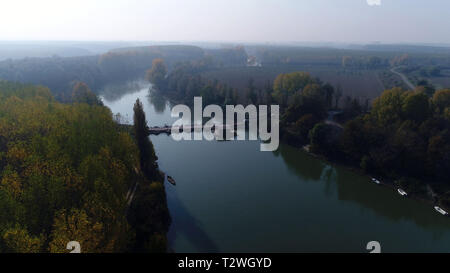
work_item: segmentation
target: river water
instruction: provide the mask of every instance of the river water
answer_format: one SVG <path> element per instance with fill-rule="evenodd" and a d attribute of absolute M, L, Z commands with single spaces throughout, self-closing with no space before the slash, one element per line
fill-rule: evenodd
<path fill-rule="evenodd" d="M 256 141 L 232 141 L 228 142 L 206 141 L 175 141 L 168 135 L 151 136 L 159 161 L 160 168 L 175 179 L 178 185 L 174 186 L 166 182 L 166 190 L 172 223 L 169 233 L 170 247 L 176 252 L 368 252 L 365 247 L 369 241 L 380 241 L 382 252 L 450 252 L 450 219 L 440 215 L 428 204 L 402 197 L 395 191 L 372 183 L 368 177 L 357 174 L 345 168 L 331 165 L 315 158 L 296 148 L 282 144 L 276 152 L 260 152 L 260 143 Z M 132 122 L 133 105 L 137 97 L 143 102 L 149 126 L 171 125 L 174 120 L 170 115 L 171 104 L 152 93 L 147 84 L 130 84 L 105 89 L 101 98 L 114 114 L 121 113 L 122 122 Z"/>

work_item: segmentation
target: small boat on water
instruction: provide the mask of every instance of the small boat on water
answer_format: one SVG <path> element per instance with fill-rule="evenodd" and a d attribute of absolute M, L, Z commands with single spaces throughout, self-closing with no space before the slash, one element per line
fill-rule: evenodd
<path fill-rule="evenodd" d="M 448 212 L 447 212 L 438 206 L 435 206 L 434 208 L 435 210 L 443 215 L 448 215 Z"/>
<path fill-rule="evenodd" d="M 398 191 L 399 194 L 403 196 L 407 196 L 407 194 L 403 189 L 399 188 Z"/>
<path fill-rule="evenodd" d="M 170 176 L 167 176 L 167 178 L 168 182 L 175 186 L 176 184 L 175 180 Z"/>
<path fill-rule="evenodd" d="M 378 180 L 374 178 L 372 178 L 372 181 L 377 184 L 381 184 L 382 183 Z"/>

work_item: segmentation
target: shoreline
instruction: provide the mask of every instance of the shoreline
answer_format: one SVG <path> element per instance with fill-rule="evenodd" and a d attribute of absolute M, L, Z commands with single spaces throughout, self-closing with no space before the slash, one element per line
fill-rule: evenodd
<path fill-rule="evenodd" d="M 300 148 L 298 146 L 294 146 L 289 144 L 288 145 L 298 149 L 313 157 L 333 166 L 337 166 L 342 167 L 346 169 L 359 175 L 364 176 L 369 178 L 369 180 L 374 177 L 366 173 L 360 168 L 329 159 L 324 156 L 313 153 L 309 150 L 309 145 L 305 145 Z M 434 212 L 439 213 L 434 210 L 434 206 L 438 205 L 449 213 L 450 209 L 439 204 L 437 204 L 432 200 L 423 195 L 413 194 L 408 193 L 408 194 L 405 198 L 412 199 L 430 205 Z M 380 182 L 379 186 L 382 186 L 393 190 L 396 192 L 398 188 L 392 180 L 384 177 L 380 178 Z M 445 217 L 450 218 L 449 215 L 440 215 Z M 436 194 L 437 198 L 441 195 Z"/>
<path fill-rule="evenodd" d="M 309 145 L 305 145 L 301 146 L 289 144 L 288 142 L 280 140 L 280 142 L 298 149 L 306 153 L 310 156 L 314 157 L 327 163 L 335 166 L 339 166 L 362 176 L 368 177 L 370 181 L 374 176 L 365 172 L 359 167 L 353 165 L 330 159 L 322 155 L 316 154 L 309 151 Z M 435 211 L 434 206 L 438 206 L 450 213 L 450 208 L 440 204 L 438 204 L 433 200 L 426 194 L 409 193 L 405 198 L 409 198 L 430 205 L 434 212 L 439 213 Z M 396 192 L 398 188 L 392 180 L 381 176 L 376 176 L 379 178 L 380 182 L 379 186 L 383 186 L 391 189 Z M 179 103 L 183 103 L 182 101 L 172 98 L 171 94 L 163 94 L 157 89 L 153 87 L 148 91 L 152 92 L 156 92 L 169 102 L 169 103 L 174 104 Z M 436 194 L 437 200 L 442 195 Z M 442 215 L 447 217 L 450 215 Z M 129 127 L 127 126 L 122 124 L 122 126 Z M 427 188 L 430 185 L 426 185 Z"/>

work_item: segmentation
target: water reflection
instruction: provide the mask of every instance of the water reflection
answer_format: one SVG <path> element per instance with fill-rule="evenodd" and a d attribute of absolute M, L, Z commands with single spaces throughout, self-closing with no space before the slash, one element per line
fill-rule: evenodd
<path fill-rule="evenodd" d="M 377 214 L 396 222 L 403 220 L 407 220 L 412 221 L 419 226 L 434 231 L 446 231 L 450 230 L 450 223 L 449 219 L 436 213 L 431 205 L 415 200 L 402 197 L 393 190 L 380 186 L 374 184 L 370 184 L 369 179 L 362 177 L 358 179 L 351 179 L 347 170 L 341 170 L 336 180 L 339 200 L 355 202 L 359 205 L 372 210 Z"/>
<path fill-rule="evenodd" d="M 119 84 L 115 83 L 116 84 L 109 84 L 104 86 L 99 92 L 99 93 L 103 99 L 107 102 L 114 102 L 119 100 L 128 94 L 132 94 L 137 92 L 149 86 L 149 84 L 143 80 L 137 80 L 135 81 L 130 81 Z"/>
<path fill-rule="evenodd" d="M 369 178 L 355 173 L 345 168 L 327 163 L 311 156 L 299 149 L 283 145 L 273 153 L 259 152 L 259 143 L 250 141 L 217 142 L 197 141 L 176 142 L 169 135 L 152 136 L 152 140 L 159 157 L 160 168 L 177 179 L 177 187 L 167 185 L 166 189 L 169 207 L 173 220 L 169 235 L 170 243 L 176 252 L 321 252 L 366 251 L 365 244 L 372 240 L 380 240 L 385 251 L 450 251 L 450 220 L 436 213 L 430 205 L 401 197 L 393 190 L 371 183 Z M 146 86 L 138 92 L 125 95 L 115 102 L 106 103 L 112 110 L 132 117 L 133 105 L 137 97 L 143 102 L 150 127 L 173 123 L 174 119 L 170 117 L 170 104 L 162 98 L 153 96 L 150 87 Z"/>
<path fill-rule="evenodd" d="M 333 194 L 332 190 L 335 186 L 338 200 L 352 202 L 369 209 L 373 211 L 377 214 L 395 222 L 403 220 L 412 221 L 419 226 L 424 228 L 431 229 L 435 232 L 441 233 L 450 230 L 450 223 L 449 219 L 436 213 L 431 205 L 415 200 L 401 197 L 393 190 L 380 186 L 371 183 L 369 177 L 358 175 L 344 167 L 334 166 L 325 163 L 313 157 L 298 149 L 283 144 L 278 151 L 291 172 L 294 173 L 303 181 L 324 182 L 324 194 L 330 198 Z M 333 188 L 332 183 L 336 184 Z"/>
<path fill-rule="evenodd" d="M 153 105 L 156 113 L 162 113 L 166 111 L 166 107 L 168 103 L 168 101 L 162 95 L 157 92 L 153 92 L 150 90 L 148 98 L 148 102 L 152 105 Z"/>
<path fill-rule="evenodd" d="M 168 234 L 169 241 L 169 245 L 174 246 L 176 243 L 177 238 L 184 238 L 188 240 L 191 245 L 195 246 L 198 252 L 211 252 L 215 253 L 219 252 L 217 245 L 211 239 L 203 229 L 200 222 L 189 212 L 179 198 L 176 191 L 169 188 L 166 191 L 170 211 L 172 216 L 176 216 L 176 219 L 173 220 Z M 166 185 L 166 187 L 173 187 L 170 185 Z"/>
<path fill-rule="evenodd" d="M 280 145 L 278 150 L 277 155 L 280 155 L 283 160 L 288 168 L 290 172 L 291 172 L 298 176 L 301 180 L 306 181 L 320 181 L 323 172 L 323 168 L 327 166 L 326 164 L 312 157 L 306 153 L 300 150 L 287 145 Z"/>

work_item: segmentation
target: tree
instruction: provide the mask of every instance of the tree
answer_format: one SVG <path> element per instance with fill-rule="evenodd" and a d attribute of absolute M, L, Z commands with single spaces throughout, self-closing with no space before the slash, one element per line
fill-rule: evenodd
<path fill-rule="evenodd" d="M 134 111 L 134 134 L 139 150 L 139 155 L 141 168 L 145 175 L 150 179 L 157 178 L 159 174 L 158 169 L 157 161 L 157 157 L 155 153 L 153 145 L 149 138 L 150 133 L 142 103 L 137 99 L 133 109 Z"/>
<path fill-rule="evenodd" d="M 334 88 L 331 84 L 327 83 L 322 87 L 324 89 L 325 93 L 325 99 L 327 108 L 329 109 L 333 107 L 332 103 L 332 99 L 335 91 L 334 92 Z"/>
<path fill-rule="evenodd" d="M 313 152 L 320 153 L 330 156 L 334 156 L 337 147 L 337 143 L 339 138 L 341 134 L 341 130 L 335 126 L 322 123 L 317 123 L 314 127 L 309 134 L 311 149 Z"/>
<path fill-rule="evenodd" d="M 387 128 L 390 126 L 395 125 L 395 123 L 401 121 L 402 114 L 403 98 L 407 93 L 400 88 L 395 88 L 393 89 L 384 91 L 381 96 L 375 99 L 373 105 L 372 109 L 371 116 L 376 119 L 377 123 L 381 127 Z"/>
<path fill-rule="evenodd" d="M 339 85 L 338 85 L 334 96 L 335 100 L 335 107 L 337 110 L 339 106 L 339 102 L 343 94 L 342 87 Z"/>
<path fill-rule="evenodd" d="M 433 96 L 432 100 L 433 104 L 437 107 L 438 111 L 442 113 L 446 108 L 450 107 L 450 89 L 444 89 L 436 92 L 435 93 Z"/>
<path fill-rule="evenodd" d="M 289 97 L 294 95 L 297 91 L 301 91 L 304 87 L 313 82 L 313 80 L 309 74 L 305 72 L 293 72 L 291 73 L 278 75 L 274 82 L 274 90 L 273 97 L 276 102 L 283 106 L 287 104 Z"/>
<path fill-rule="evenodd" d="M 75 240 L 81 243 L 83 252 L 121 252 L 129 250 L 132 243 L 133 231 L 129 227 L 125 212 L 127 190 L 137 182 L 146 181 L 139 170 L 139 150 L 128 131 L 114 121 L 110 110 L 106 107 L 94 106 L 84 103 L 62 104 L 55 101 L 47 88 L 11 83 L 0 81 L 0 252 L 68 252 L 66 246 L 69 241 Z M 154 206 L 146 209 L 150 213 L 167 205 L 161 198 L 153 202 Z M 152 242 L 163 245 L 167 230 L 163 230 Z M 161 224 L 163 220 L 155 216 L 152 220 L 154 225 Z M 141 124 L 146 124 L 144 115 Z"/>
<path fill-rule="evenodd" d="M 408 65 L 410 61 L 410 58 L 408 54 L 405 54 L 401 56 L 395 56 L 390 62 L 391 66 Z"/>
<path fill-rule="evenodd" d="M 342 59 L 342 67 L 345 68 L 349 68 L 353 66 L 353 61 L 352 57 L 348 56 L 343 56 Z"/>
<path fill-rule="evenodd" d="M 129 218 L 130 224 L 136 229 L 136 247 L 138 252 L 148 251 L 155 252 L 165 252 L 167 244 L 164 240 L 166 236 L 161 236 L 168 230 L 171 220 L 170 215 L 166 203 L 166 198 L 164 185 L 157 181 L 144 184 L 139 186 L 140 187 L 134 202 L 131 205 Z M 158 239 L 159 243 L 155 244 L 155 239 Z"/>
<path fill-rule="evenodd" d="M 353 118 L 354 118 L 362 113 L 363 109 L 358 99 L 354 98 L 353 99 L 349 96 L 346 96 L 344 100 L 343 107 L 343 115 L 342 113 L 341 117 L 346 120 Z"/>
<path fill-rule="evenodd" d="M 426 80 L 420 80 L 417 84 L 416 92 L 417 91 L 423 92 L 426 94 L 430 97 L 432 97 L 434 94 L 436 90 L 434 86 Z"/>
<path fill-rule="evenodd" d="M 247 100 L 247 104 L 257 104 L 257 101 L 258 97 L 256 91 L 256 87 L 255 87 L 253 78 L 250 78 L 248 81 L 246 93 Z"/>
<path fill-rule="evenodd" d="M 105 252 L 109 250 L 104 248 L 105 241 L 104 243 L 105 235 L 102 224 L 98 222 L 93 222 L 87 215 L 85 211 L 76 209 L 73 209 L 69 211 L 62 210 L 58 212 L 55 217 L 52 235 L 51 234 L 52 240 L 49 247 L 51 253 L 67 253 L 68 251 L 66 248 L 67 243 L 71 241 L 76 241 L 80 243 L 82 253 L 88 253 Z"/>
<path fill-rule="evenodd" d="M 152 68 L 146 72 L 146 79 L 152 83 L 157 87 L 161 89 L 163 88 L 165 81 L 165 80 L 167 73 L 167 68 L 163 60 L 161 59 L 154 59 L 152 63 Z"/>
<path fill-rule="evenodd" d="M 85 83 L 81 82 L 76 82 L 73 88 L 72 97 L 73 102 L 80 103 L 86 103 L 90 105 L 102 105 L 102 103 L 98 98 Z"/>
<path fill-rule="evenodd" d="M 4 232 L 3 236 L 3 240 L 6 248 L 5 252 L 14 253 L 38 253 L 43 252 L 42 245 L 43 247 L 43 236 L 39 237 L 31 236 L 27 230 L 19 227 L 15 227 Z"/>
<path fill-rule="evenodd" d="M 428 97 L 425 93 L 421 92 L 411 92 L 406 95 L 403 102 L 402 109 L 406 119 L 415 120 L 413 121 L 421 122 L 427 119 L 429 114 L 429 101 Z"/>
<path fill-rule="evenodd" d="M 442 76 L 441 75 L 441 68 L 437 66 L 434 66 L 430 68 L 428 74 L 429 72 L 429 75 L 436 77 Z"/>
<path fill-rule="evenodd" d="M 298 119 L 295 124 L 294 127 L 294 131 L 295 131 L 299 133 L 301 138 L 305 140 L 307 140 L 309 132 L 319 120 L 316 118 L 311 114 L 306 114 Z"/>
<path fill-rule="evenodd" d="M 368 61 L 368 67 L 372 69 L 376 68 L 382 65 L 383 62 L 382 59 L 376 56 L 371 56 Z"/>

